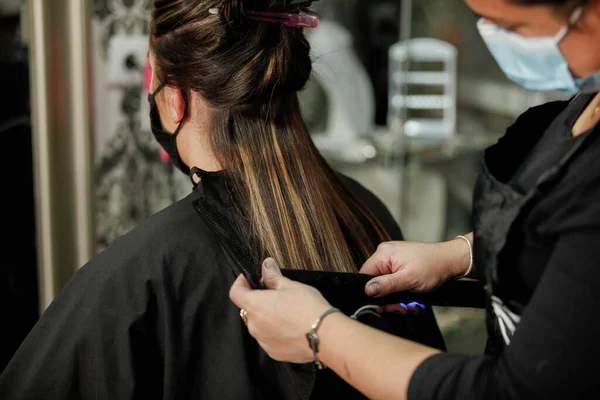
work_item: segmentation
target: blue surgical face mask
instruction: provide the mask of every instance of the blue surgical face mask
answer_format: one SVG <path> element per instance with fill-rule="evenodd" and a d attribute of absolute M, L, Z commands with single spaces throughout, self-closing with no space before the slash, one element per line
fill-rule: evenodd
<path fill-rule="evenodd" d="M 571 73 L 568 64 L 558 46 L 567 33 L 569 29 L 580 17 L 583 11 L 583 7 L 578 7 L 572 14 L 568 25 L 564 27 L 553 37 L 524 37 L 481 19 L 477 22 L 477 26 L 482 37 L 488 48 L 505 74 L 513 81 L 528 89 L 536 91 L 562 91 L 570 95 L 580 92 L 590 92 L 600 90 L 600 70 L 584 79 L 575 79 Z"/>

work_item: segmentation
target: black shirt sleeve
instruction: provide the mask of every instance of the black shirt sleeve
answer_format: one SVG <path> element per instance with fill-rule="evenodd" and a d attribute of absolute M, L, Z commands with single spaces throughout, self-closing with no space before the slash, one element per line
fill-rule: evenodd
<path fill-rule="evenodd" d="M 498 358 L 488 357 L 473 357 L 445 354 L 436 355 L 423 362 L 414 374 L 409 387 L 409 400 L 487 399 L 583 399 L 596 398 L 600 392 L 600 380 L 595 366 L 600 358 L 600 348 L 597 341 L 600 336 L 600 321 L 597 317 L 600 301 L 600 179 L 595 179 L 573 193 L 571 204 L 564 204 L 564 209 L 569 211 L 562 221 L 563 226 L 545 270 L 524 313 L 511 343 Z"/>

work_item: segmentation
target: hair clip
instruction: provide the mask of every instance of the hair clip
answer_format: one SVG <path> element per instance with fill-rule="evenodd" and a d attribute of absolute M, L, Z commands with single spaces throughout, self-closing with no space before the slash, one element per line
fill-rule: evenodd
<path fill-rule="evenodd" d="M 301 13 L 268 12 L 254 11 L 246 12 L 248 19 L 261 22 L 273 23 L 296 28 L 302 28 L 313 29 L 319 27 L 319 20 L 318 16 Z M 219 12 L 218 8 L 211 8 L 208 12 L 212 15 L 218 15 Z"/>
<path fill-rule="evenodd" d="M 247 14 L 251 20 L 279 24 L 290 27 L 313 29 L 319 27 L 319 18 L 314 15 L 299 13 L 268 12 L 252 11 L 248 11 Z"/>

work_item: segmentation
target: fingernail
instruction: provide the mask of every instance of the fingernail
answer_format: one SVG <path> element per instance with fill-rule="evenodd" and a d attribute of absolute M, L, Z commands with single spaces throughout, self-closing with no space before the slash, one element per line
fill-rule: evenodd
<path fill-rule="evenodd" d="M 408 308 L 406 304 L 402 303 L 400 303 L 399 306 L 401 307 L 406 311 L 408 311 Z"/>
<path fill-rule="evenodd" d="M 267 270 L 276 270 L 279 268 L 277 264 L 274 259 L 270 258 L 268 258 L 264 261 L 264 265 Z"/>
<path fill-rule="evenodd" d="M 381 286 L 379 283 L 375 282 L 376 283 L 371 283 L 369 286 L 369 294 L 372 296 L 377 296 L 377 295 L 381 294 L 382 290 Z"/>

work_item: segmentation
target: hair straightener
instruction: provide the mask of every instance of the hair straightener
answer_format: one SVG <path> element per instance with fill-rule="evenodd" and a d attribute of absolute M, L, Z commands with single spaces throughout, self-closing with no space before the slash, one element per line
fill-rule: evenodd
<path fill-rule="evenodd" d="M 366 294 L 365 289 L 367 283 L 375 277 L 369 275 L 361 274 L 282 269 L 282 274 L 291 280 L 312 286 L 321 292 L 327 300 L 333 303 L 337 301 L 350 301 L 360 304 L 384 305 L 417 302 L 427 306 L 457 307 L 466 308 L 485 308 L 486 295 L 482 286 L 478 281 L 465 279 L 448 282 L 436 290 L 428 293 L 399 292 L 383 297 L 371 297 Z"/>

